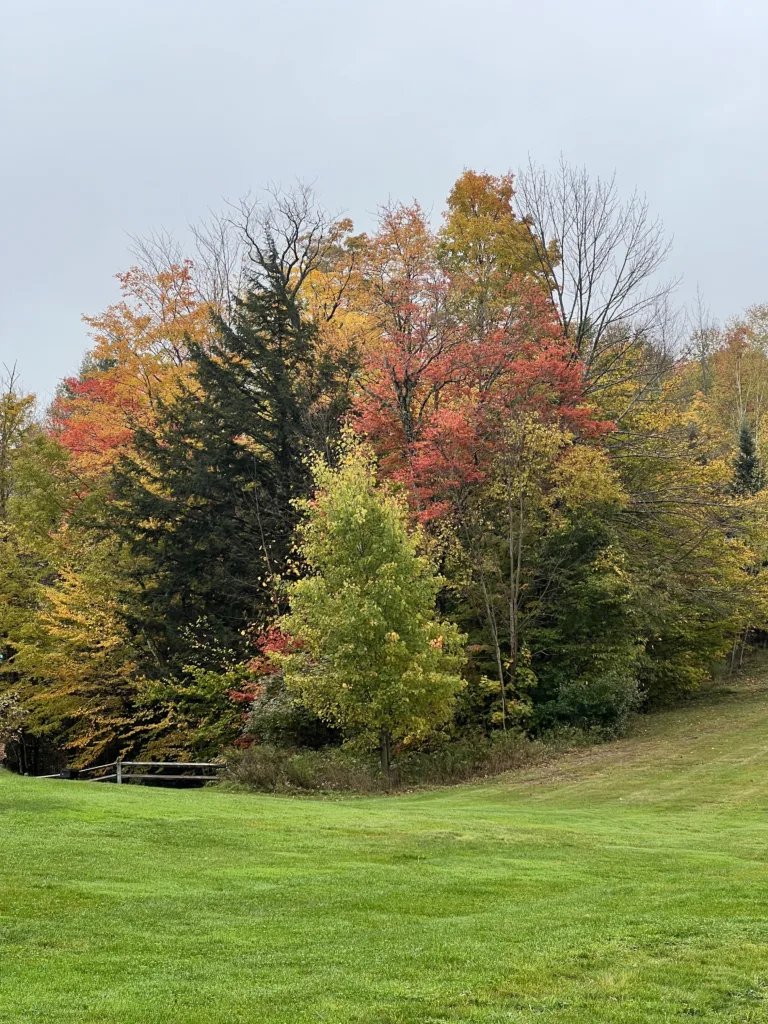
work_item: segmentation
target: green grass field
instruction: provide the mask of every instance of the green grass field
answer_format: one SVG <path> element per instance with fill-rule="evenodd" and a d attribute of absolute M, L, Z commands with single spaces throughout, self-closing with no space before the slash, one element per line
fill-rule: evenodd
<path fill-rule="evenodd" d="M 0 774 L 0 1023 L 221 1024 L 232 1022 L 568 1022 L 768 1022 L 768 683 L 749 679 L 737 689 L 646 720 L 631 739 L 566 756 L 487 784 L 388 798 L 314 800 L 36 780 Z"/>

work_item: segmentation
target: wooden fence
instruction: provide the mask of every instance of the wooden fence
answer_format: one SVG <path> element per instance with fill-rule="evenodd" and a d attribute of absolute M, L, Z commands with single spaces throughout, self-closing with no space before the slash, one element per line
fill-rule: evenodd
<path fill-rule="evenodd" d="M 83 781 L 125 783 L 133 781 L 144 782 L 148 781 L 161 782 L 191 781 L 206 782 L 217 778 L 219 773 L 226 767 L 226 763 L 194 762 L 149 762 L 127 761 L 118 758 L 114 762 L 82 769 L 66 769 L 53 775 L 39 776 L 41 778 L 54 778 L 75 779 Z M 170 774 L 167 769 L 174 770 Z"/>

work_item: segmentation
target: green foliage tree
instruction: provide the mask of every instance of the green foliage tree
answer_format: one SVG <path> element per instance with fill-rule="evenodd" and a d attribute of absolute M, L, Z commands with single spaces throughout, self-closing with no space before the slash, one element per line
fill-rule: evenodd
<path fill-rule="evenodd" d="M 748 541 L 756 509 L 734 497 L 732 455 L 718 432 L 709 430 L 710 412 L 690 395 L 684 371 L 674 370 L 639 402 L 607 443 L 628 498 L 618 523 L 619 539 L 635 594 L 633 604 L 644 649 L 637 669 L 642 690 L 651 702 L 673 698 L 699 687 L 726 655 L 753 615 L 763 615 L 765 580 L 756 552 Z"/>
<path fill-rule="evenodd" d="M 20 465 L 24 464 L 26 450 L 32 440 L 35 428 L 33 415 L 35 402 L 34 396 L 21 394 L 15 371 L 11 370 L 0 379 L 0 627 L 0 687 L 13 685 L 15 678 L 11 676 L 10 666 L 16 651 L 15 638 L 18 631 L 34 612 L 38 577 L 34 558 L 29 552 L 22 536 L 25 525 L 24 516 L 17 515 L 16 502 L 19 489 Z"/>
<path fill-rule="evenodd" d="M 217 756 L 223 748 L 231 745 L 242 729 L 243 710 L 230 699 L 229 693 L 242 684 L 247 668 L 243 665 L 228 667 L 224 671 L 204 669 L 189 664 L 180 674 L 157 680 L 144 679 L 140 682 L 135 704 L 137 720 L 145 722 L 145 735 L 142 749 L 150 759 L 165 760 L 206 759 Z"/>
<path fill-rule="evenodd" d="M 455 617 L 469 631 L 475 670 L 497 680 L 494 698 L 487 708 L 489 724 L 551 724 L 556 721 L 578 722 L 579 726 L 619 727 L 637 696 L 636 661 L 641 650 L 632 613 L 632 590 L 615 526 L 627 499 L 601 445 L 576 443 L 573 435 L 559 425 L 543 423 L 537 415 L 520 415 L 502 429 L 488 479 L 465 495 L 450 518 L 454 536 L 446 540 L 446 566 Z"/>
<path fill-rule="evenodd" d="M 530 597 L 532 612 L 528 643 L 532 653 L 530 665 L 535 681 L 531 694 L 536 725 L 567 724 L 620 733 L 630 713 L 640 705 L 638 666 L 643 651 L 636 606 L 636 594 L 626 555 L 619 542 L 618 522 L 627 501 L 604 452 L 576 445 L 556 469 L 553 516 L 538 550 L 537 572 Z"/>
<path fill-rule="evenodd" d="M 42 757 L 53 762 L 63 759 L 85 764 L 107 751 L 115 751 L 139 731 L 132 700 L 136 690 L 134 637 L 130 636 L 119 597 L 121 557 L 113 536 L 98 543 L 71 522 L 73 510 L 87 505 L 92 511 L 104 509 L 101 494 L 80 494 L 80 482 L 72 473 L 67 452 L 33 415 L 33 396 L 18 396 L 9 385 L 0 400 L 0 426 L 3 467 L 3 517 L 0 521 L 0 692 L 13 692 L 24 707 L 24 733 L 16 745 L 23 770 L 38 770 Z"/>
<path fill-rule="evenodd" d="M 346 434 L 337 469 L 320 456 L 312 464 L 315 497 L 298 503 L 305 516 L 300 532 L 300 550 L 309 574 L 289 587 L 290 609 L 281 626 L 292 638 L 292 650 L 274 657 L 283 667 L 287 685 L 317 715 L 359 741 L 379 741 L 382 771 L 389 771 L 391 742 L 424 735 L 450 718 L 456 695 L 462 687 L 463 638 L 453 623 L 436 618 L 435 603 L 442 582 L 425 555 L 419 554 L 420 532 L 408 530 L 406 504 L 393 493 L 377 486 L 372 455 Z"/>

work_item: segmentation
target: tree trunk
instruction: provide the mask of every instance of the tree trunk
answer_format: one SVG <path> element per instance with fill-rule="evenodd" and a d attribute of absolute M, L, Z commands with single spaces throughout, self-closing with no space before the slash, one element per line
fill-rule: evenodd
<path fill-rule="evenodd" d="M 497 671 L 499 680 L 502 706 L 502 727 L 505 732 L 507 727 L 507 714 L 506 695 L 503 662 L 497 627 L 496 618 L 486 583 L 484 574 L 481 568 L 480 577 L 486 612 L 493 640 Z"/>
<path fill-rule="evenodd" d="M 391 736 L 388 731 L 382 730 L 380 734 L 380 759 L 382 772 L 388 779 L 390 775 Z"/>
<path fill-rule="evenodd" d="M 522 549 L 525 524 L 525 505 L 523 492 L 521 487 L 518 502 L 518 509 L 514 508 L 512 501 L 512 483 L 508 478 L 507 483 L 508 538 L 508 548 L 510 564 L 509 583 L 509 612 L 510 658 L 509 676 L 513 691 L 517 684 L 517 675 L 520 644 L 519 630 L 520 626 L 520 603 L 522 572 Z M 515 530 L 515 520 L 517 520 L 517 530 Z"/>
<path fill-rule="evenodd" d="M 733 647 L 731 652 L 729 670 L 729 676 L 733 674 L 735 667 L 737 653 L 738 647 L 738 637 L 734 641 Z"/>

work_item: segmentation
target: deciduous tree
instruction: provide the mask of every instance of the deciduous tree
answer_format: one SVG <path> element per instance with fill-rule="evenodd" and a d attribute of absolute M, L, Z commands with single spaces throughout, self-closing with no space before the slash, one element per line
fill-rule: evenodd
<path fill-rule="evenodd" d="M 313 463 L 314 497 L 301 505 L 305 515 L 299 546 L 309 574 L 290 586 L 290 611 L 281 624 L 292 639 L 292 649 L 276 658 L 284 669 L 287 685 L 321 718 L 355 738 L 380 743 L 382 771 L 389 772 L 390 742 L 426 734 L 449 719 L 457 692 L 461 687 L 462 639 L 455 625 L 436 617 L 435 601 L 442 582 L 424 555 L 419 553 L 419 534 L 408 530 L 406 506 L 393 493 L 377 486 L 372 456 L 348 436 L 336 470 L 319 458 Z"/>

